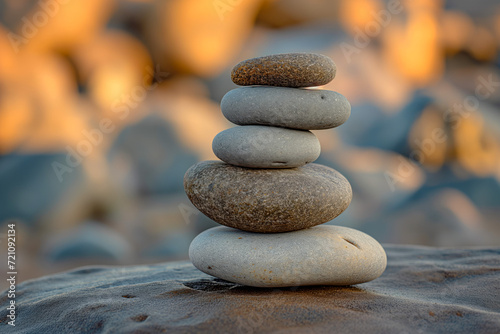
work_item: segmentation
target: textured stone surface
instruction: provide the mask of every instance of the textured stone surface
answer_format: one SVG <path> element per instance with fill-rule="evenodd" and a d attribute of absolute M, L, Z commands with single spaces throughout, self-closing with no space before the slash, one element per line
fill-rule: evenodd
<path fill-rule="evenodd" d="M 422 247 L 385 245 L 388 259 L 387 268 L 381 277 L 373 281 L 350 287 L 317 286 L 270 289 L 247 287 L 214 278 L 199 271 L 189 261 L 126 267 L 86 267 L 21 283 L 17 285 L 16 305 L 19 305 L 15 328 L 7 325 L 7 308 L 9 300 L 5 291 L 0 294 L 0 331 L 7 333 L 156 333 L 160 332 L 193 333 L 419 333 L 499 333 L 500 326 L 500 249 L 442 249 Z"/>
<path fill-rule="evenodd" d="M 304 89 L 281 87 L 256 86 L 252 87 L 242 87 L 229 91 L 223 98 L 221 102 L 221 111 L 227 119 L 235 124 L 244 125 L 269 125 L 308 130 L 333 128 L 342 124 L 350 117 L 351 105 L 344 96 L 334 91 L 314 89 Z"/>
<path fill-rule="evenodd" d="M 259 287 L 277 287 L 319 285 L 352 285 L 370 281 L 380 276 L 386 268 L 386 254 L 382 247 L 375 239 L 364 233 L 350 228 L 330 225 L 323 225 L 292 232 L 269 234 L 247 232 L 227 227 L 216 227 L 205 231 L 196 237 L 190 245 L 189 256 L 192 262 L 199 270 L 216 277 L 244 285 Z"/>
<path fill-rule="evenodd" d="M 263 85 L 289 87 L 308 87 L 324 85 L 330 82 L 335 77 L 336 71 L 336 64 L 328 57 L 323 55 L 310 53 L 286 53 L 266 56 L 245 60 L 237 64 L 233 69 L 231 73 L 231 79 L 235 84 L 244 86 L 253 85 Z"/>
<path fill-rule="evenodd" d="M 320 144 L 318 139 L 312 132 L 308 131 L 288 129 L 268 126 L 249 125 L 234 127 L 221 132 L 214 138 L 212 145 L 213 151 L 218 158 L 230 164 L 243 167 L 262 168 L 285 168 L 298 167 L 314 161 L 319 157 L 321 150 Z"/>
<path fill-rule="evenodd" d="M 253 232 L 283 232 L 297 230 L 325 223 L 342 213 L 348 206 L 352 198 L 352 192 L 349 182 L 338 172 L 328 167 L 316 164 L 308 164 L 302 167 L 286 169 L 253 169 L 233 166 L 219 161 L 205 161 L 196 164 L 187 171 L 184 178 L 184 187 L 187 195 L 193 204 L 203 213 L 213 220 L 221 224 Z"/>

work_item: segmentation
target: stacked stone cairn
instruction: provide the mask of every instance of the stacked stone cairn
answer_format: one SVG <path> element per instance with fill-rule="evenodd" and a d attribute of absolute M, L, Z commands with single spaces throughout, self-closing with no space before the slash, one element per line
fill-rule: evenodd
<path fill-rule="evenodd" d="M 185 191 L 194 206 L 211 219 L 225 226 L 211 228 L 198 235 L 190 244 L 189 255 L 195 267 L 208 274 L 232 282 L 255 287 L 280 287 L 310 285 L 351 285 L 370 281 L 380 276 L 386 268 L 386 254 L 381 245 L 371 237 L 354 229 L 330 225 L 317 226 L 335 218 L 347 208 L 352 198 L 352 191 L 349 183 L 338 171 L 322 165 L 310 163 L 319 157 L 320 145 L 316 136 L 310 131 L 337 127 L 346 121 L 350 114 L 350 105 L 344 96 L 334 91 L 304 88 L 325 85 L 335 77 L 336 67 L 331 59 L 323 55 L 308 53 L 288 53 L 249 59 L 236 65 L 230 74 L 234 83 L 243 87 L 232 90 L 223 97 L 221 107 L 224 116 L 237 126 L 221 132 L 213 140 L 213 152 L 223 161 L 204 161 L 196 164 L 187 171 L 184 180 Z"/>

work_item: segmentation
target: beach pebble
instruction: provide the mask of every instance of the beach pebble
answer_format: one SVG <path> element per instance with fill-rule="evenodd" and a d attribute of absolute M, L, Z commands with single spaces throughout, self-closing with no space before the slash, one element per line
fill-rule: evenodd
<path fill-rule="evenodd" d="M 365 233 L 346 227 L 324 225 L 287 233 L 271 234 L 252 233 L 226 227 L 216 227 L 205 231 L 196 237 L 190 245 L 189 256 L 195 267 L 208 274 L 232 282 L 255 287 L 279 287 L 313 285 L 352 285 L 370 281 L 378 277 L 384 272 L 387 262 L 385 251 L 377 241 Z"/>
<path fill-rule="evenodd" d="M 255 169 L 234 166 L 220 161 L 203 161 L 192 166 L 186 173 L 184 177 L 184 188 L 189 199 L 202 213 L 218 223 L 243 230 L 254 232 L 282 232 L 298 230 L 325 223 L 335 218 L 347 208 L 352 198 L 352 191 L 349 182 L 338 172 L 328 167 L 312 163 L 298 168 L 278 169 Z"/>
<path fill-rule="evenodd" d="M 234 83 L 241 86 L 258 85 L 263 85 L 289 87 L 307 87 L 324 85 L 332 81 L 336 73 L 336 64 L 328 57 L 323 55 L 311 53 L 289 53 L 283 54 L 271 55 L 245 60 L 237 64 L 233 69 L 231 73 L 231 78 Z"/>
<path fill-rule="evenodd" d="M 212 145 L 213 151 L 218 158 L 230 164 L 238 166 L 256 168 L 289 168 L 302 166 L 315 160 L 319 157 L 321 149 L 319 141 L 315 135 L 309 131 L 287 129 L 277 127 L 248 125 L 234 127 L 221 132 L 214 138 Z"/>
<path fill-rule="evenodd" d="M 334 91 L 313 89 L 303 89 L 280 87 L 255 86 L 253 87 L 243 87 L 231 90 L 224 96 L 221 102 L 221 110 L 225 117 L 234 124 L 243 125 L 268 125 L 307 130 L 334 128 L 344 123 L 350 117 L 351 105 L 344 96 Z"/>

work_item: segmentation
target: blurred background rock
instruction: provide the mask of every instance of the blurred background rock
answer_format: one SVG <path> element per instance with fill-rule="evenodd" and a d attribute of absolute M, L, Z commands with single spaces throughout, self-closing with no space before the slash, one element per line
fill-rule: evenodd
<path fill-rule="evenodd" d="M 370 233 L 381 242 L 462 247 L 500 245 L 500 5 L 498 1 L 376 0 L 114 0 L 0 0 L 0 234 L 12 220 L 17 224 L 17 262 L 20 281 L 84 264 L 136 264 L 187 258 L 187 247 L 196 234 L 216 224 L 196 211 L 184 194 L 182 182 L 186 169 L 197 161 L 215 158 L 210 147 L 216 133 L 231 126 L 218 109 L 222 95 L 234 87 L 229 78 L 232 66 L 243 59 L 275 53 L 308 51 L 326 54 L 338 64 L 337 78 L 324 88 L 342 92 L 352 103 L 352 116 L 346 124 L 338 129 L 317 131 L 323 150 L 318 162 L 340 170 L 350 181 L 355 195 L 350 208 L 333 222 Z M 5 235 L 1 235 L 1 255 L 6 253 Z M 7 261 L 0 261 L 3 272 Z"/>

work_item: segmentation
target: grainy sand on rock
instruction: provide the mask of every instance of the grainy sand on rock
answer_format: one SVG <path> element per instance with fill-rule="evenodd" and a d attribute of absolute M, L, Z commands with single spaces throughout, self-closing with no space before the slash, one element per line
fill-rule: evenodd
<path fill-rule="evenodd" d="M 161 332 L 190 333 L 194 332 L 241 333 L 357 333 L 496 333 L 500 332 L 500 249 L 441 249 L 422 247 L 385 245 L 388 257 L 388 266 L 383 275 L 374 281 L 350 287 L 311 287 L 268 289 L 246 287 L 220 280 L 200 272 L 188 262 L 176 262 L 145 266 L 123 267 L 86 267 L 18 284 L 16 333 L 99 333 L 103 332 L 140 333 Z M 0 326 L 5 326 L 7 301 L 5 291 L 0 300 Z"/>

